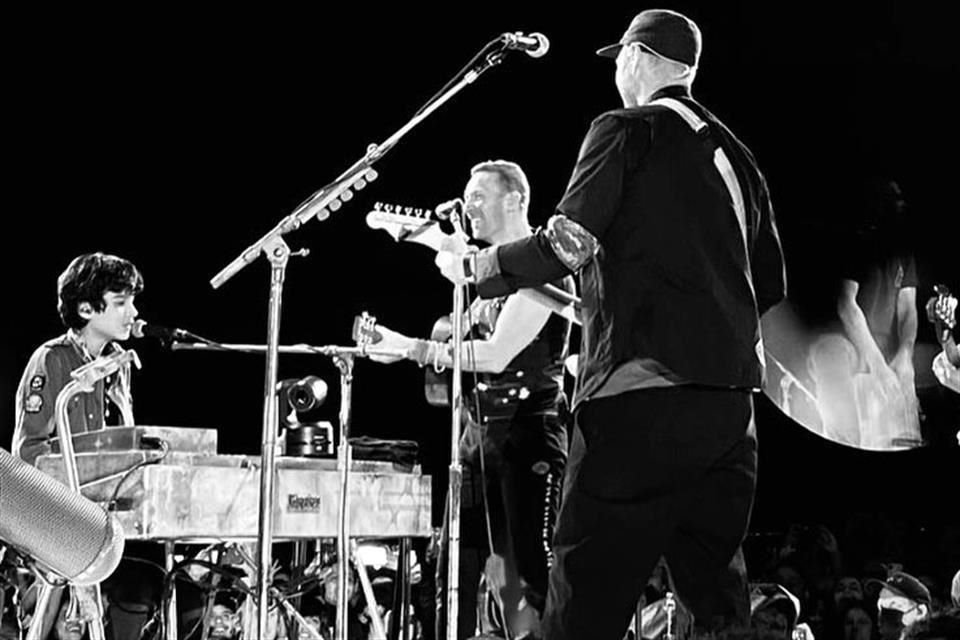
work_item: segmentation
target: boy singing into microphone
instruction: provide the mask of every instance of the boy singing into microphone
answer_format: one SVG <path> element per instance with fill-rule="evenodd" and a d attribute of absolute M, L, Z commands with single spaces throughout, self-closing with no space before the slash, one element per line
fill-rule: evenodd
<path fill-rule="evenodd" d="M 55 404 L 58 395 L 71 379 L 71 372 L 96 358 L 122 350 L 114 341 L 128 339 L 138 313 L 133 300 L 143 290 L 143 278 L 136 266 L 120 257 L 97 252 L 76 257 L 58 278 L 58 312 L 68 332 L 41 345 L 32 355 L 20 381 L 16 398 L 16 418 L 12 453 L 31 464 L 41 455 L 50 451 L 49 439 L 56 435 Z M 70 432 L 75 433 L 96 430 L 108 425 L 133 424 L 129 365 L 104 380 L 98 381 L 93 392 L 75 396 L 68 409 Z"/>

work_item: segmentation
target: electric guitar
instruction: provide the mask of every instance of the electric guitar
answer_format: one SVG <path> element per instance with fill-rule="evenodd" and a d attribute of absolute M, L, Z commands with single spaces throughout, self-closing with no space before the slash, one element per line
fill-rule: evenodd
<path fill-rule="evenodd" d="M 956 314 L 958 303 L 957 298 L 951 294 L 948 288 L 943 285 L 935 285 L 934 289 L 937 294 L 937 298 L 931 298 L 926 305 L 928 320 L 934 324 L 937 338 L 944 350 L 951 365 L 955 367 L 960 367 L 960 352 L 951 332 L 956 325 Z"/>
<path fill-rule="evenodd" d="M 375 208 L 366 215 L 366 222 L 370 228 L 383 230 L 390 234 L 396 241 L 414 242 L 439 251 L 443 241 L 448 235 L 442 229 L 438 222 L 429 218 L 430 211 L 394 205 L 376 203 Z M 539 287 L 520 289 L 517 293 L 549 309 L 553 312 L 580 326 L 580 298 L 550 284 Z"/>
<path fill-rule="evenodd" d="M 442 371 L 436 371 L 431 365 L 424 368 L 424 394 L 427 401 L 431 406 L 445 407 L 450 405 L 450 399 L 449 384 Z M 358 346 L 367 346 L 374 345 L 382 341 L 383 336 L 377 329 L 376 317 L 365 311 L 354 318 L 352 330 L 352 338 Z M 435 323 L 430 339 L 434 341 L 446 342 L 452 334 L 452 326 L 449 315 L 440 317 Z"/>

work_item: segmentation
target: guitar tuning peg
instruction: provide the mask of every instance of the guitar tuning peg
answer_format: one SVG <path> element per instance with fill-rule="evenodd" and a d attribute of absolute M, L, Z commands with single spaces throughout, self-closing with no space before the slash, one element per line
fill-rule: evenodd
<path fill-rule="evenodd" d="M 364 177 L 368 183 L 372 182 L 378 178 L 378 173 L 374 168 L 369 168 L 365 173 Z"/>
<path fill-rule="evenodd" d="M 382 210 L 386 213 L 390 214 L 393 213 L 393 205 L 389 204 L 385 204 L 387 205 L 383 205 L 383 209 Z"/>
<path fill-rule="evenodd" d="M 404 213 L 409 216 L 412 213 L 413 209 L 413 208 L 408 206 L 403 208 Z"/>
<path fill-rule="evenodd" d="M 352 199 L 353 195 L 353 192 L 348 189 L 343 192 L 343 193 L 339 195 L 339 199 L 344 202 L 347 202 Z"/>
<path fill-rule="evenodd" d="M 380 202 L 376 202 L 374 205 L 374 209 L 377 210 L 382 210 L 383 208 L 383 204 Z"/>
<path fill-rule="evenodd" d="M 328 219 L 330 215 L 330 211 L 325 207 L 317 211 L 316 218 L 318 221 L 322 221 Z"/>
<path fill-rule="evenodd" d="M 328 207 L 331 212 L 335 212 L 342 206 L 342 202 L 338 199 L 334 199 L 329 203 Z"/>
<path fill-rule="evenodd" d="M 353 189 L 358 190 L 362 190 L 367 184 L 367 182 L 362 178 L 360 178 L 352 185 Z"/>
<path fill-rule="evenodd" d="M 425 209 L 420 209 L 416 210 L 418 211 L 418 216 L 422 218 L 426 217 L 428 213 L 429 212 Z"/>

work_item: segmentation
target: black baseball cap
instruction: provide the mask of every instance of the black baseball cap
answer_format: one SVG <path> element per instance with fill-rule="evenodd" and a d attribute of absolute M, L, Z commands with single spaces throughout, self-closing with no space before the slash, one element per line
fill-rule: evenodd
<path fill-rule="evenodd" d="M 913 576 L 906 573 L 897 571 L 892 573 L 885 581 L 881 582 L 877 580 L 868 581 L 878 584 L 879 586 L 907 599 L 930 606 L 932 598 L 928 588 L 918 579 Z"/>
<path fill-rule="evenodd" d="M 622 46 L 636 43 L 640 44 L 651 52 L 663 58 L 691 66 L 696 66 L 700 57 L 702 39 L 699 27 L 691 20 L 678 12 L 662 9 L 650 9 L 642 12 L 635 17 L 618 43 L 606 46 L 596 51 L 597 55 L 604 57 L 615 58 Z"/>

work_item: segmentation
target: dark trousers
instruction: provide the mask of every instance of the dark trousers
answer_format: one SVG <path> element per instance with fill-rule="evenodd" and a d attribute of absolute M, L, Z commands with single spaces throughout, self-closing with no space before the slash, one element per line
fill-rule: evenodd
<path fill-rule="evenodd" d="M 630 392 L 587 402 L 578 408 L 557 528 L 543 631 L 548 640 L 621 640 L 646 582 L 660 556 L 666 556 L 680 600 L 693 612 L 698 629 L 711 630 L 749 623 L 746 571 L 740 546 L 746 533 L 755 488 L 756 448 L 752 399 L 748 393 L 683 386 Z"/>
<path fill-rule="evenodd" d="M 492 420 L 485 426 L 471 425 L 466 427 L 461 442 L 461 455 L 463 466 L 463 488 L 461 492 L 461 546 L 460 551 L 458 637 L 471 637 L 477 627 L 477 602 L 485 599 L 478 587 L 489 552 L 487 509 L 494 552 L 504 559 L 507 583 L 499 594 L 506 608 L 505 615 L 509 625 L 521 598 L 538 612 L 542 611 L 546 597 L 548 567 L 551 561 L 550 542 L 559 505 L 560 487 L 567 447 L 565 426 L 557 416 L 515 416 L 512 420 Z M 444 543 L 437 564 L 437 638 L 444 638 L 446 633 L 445 603 L 447 575 L 447 550 Z"/>

